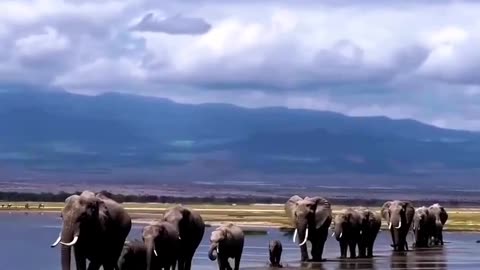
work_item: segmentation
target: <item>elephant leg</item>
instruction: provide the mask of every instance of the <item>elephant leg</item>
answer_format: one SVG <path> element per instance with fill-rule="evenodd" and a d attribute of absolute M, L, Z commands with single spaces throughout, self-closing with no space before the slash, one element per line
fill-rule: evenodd
<path fill-rule="evenodd" d="M 301 261 L 304 262 L 308 261 L 309 259 L 307 247 L 307 244 L 303 244 L 305 245 L 300 246 L 301 257 Z"/>
<path fill-rule="evenodd" d="M 354 240 L 350 240 L 352 241 L 349 241 L 348 246 L 349 246 L 350 258 L 356 258 L 356 242 Z"/>
<path fill-rule="evenodd" d="M 367 242 L 363 240 L 360 240 L 358 243 L 358 249 L 359 251 L 358 256 L 362 258 L 366 257 L 366 248 L 367 248 L 366 244 Z"/>
<path fill-rule="evenodd" d="M 77 248 L 73 247 L 75 259 L 76 267 L 77 270 L 86 270 L 86 259 L 81 252 Z"/>
<path fill-rule="evenodd" d="M 439 234 L 439 239 L 440 245 L 444 246 L 442 245 L 444 245 L 443 237 L 443 233 L 441 230 Z"/>
<path fill-rule="evenodd" d="M 312 243 L 312 248 L 311 252 L 312 256 L 312 261 L 317 262 L 323 261 L 323 254 L 324 246 L 328 236 L 328 228 L 324 229 L 322 229 L 318 234 L 318 238 L 314 241 Z"/>
<path fill-rule="evenodd" d="M 340 241 L 339 246 L 340 244 L 340 258 L 346 258 L 347 250 L 347 243 L 344 241 Z"/>
<path fill-rule="evenodd" d="M 372 241 L 368 244 L 367 251 L 367 256 L 368 258 L 372 258 L 373 256 L 373 250 L 374 242 Z"/>
<path fill-rule="evenodd" d="M 234 270 L 239 270 L 240 263 L 241 259 L 241 254 L 239 254 L 236 258 L 235 256 Z"/>

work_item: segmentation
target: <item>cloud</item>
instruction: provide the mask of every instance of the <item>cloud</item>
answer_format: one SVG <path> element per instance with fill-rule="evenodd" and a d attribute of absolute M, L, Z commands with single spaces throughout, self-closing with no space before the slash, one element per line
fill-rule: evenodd
<path fill-rule="evenodd" d="M 157 32 L 161 32 L 174 35 L 177 34 L 187 34 L 194 35 L 203 34 L 209 31 L 211 27 L 204 19 L 200 18 L 191 18 L 182 16 L 178 14 L 174 16 L 161 19 L 156 18 L 155 13 L 148 13 L 135 25 L 132 28 L 133 31 Z"/>
<path fill-rule="evenodd" d="M 200 1 L 128 0 L 81 1 L 75 0 L 0 0 L 0 86 L 24 84 L 34 88 L 57 87 L 76 92 L 94 94 L 109 91 L 118 91 L 168 97 L 183 102 L 228 102 L 250 107 L 277 106 L 337 111 L 353 115 L 370 115 L 381 114 L 396 118 L 408 117 L 441 126 L 480 130 L 480 111 L 474 107 L 480 102 L 480 80 L 477 75 L 480 64 L 480 54 L 476 48 L 480 38 L 479 1 L 397 1 L 393 3 L 377 0 L 366 0 L 361 4 L 351 1 L 315 1 L 311 0 L 287 1 L 232 1 L 204 0 Z"/>

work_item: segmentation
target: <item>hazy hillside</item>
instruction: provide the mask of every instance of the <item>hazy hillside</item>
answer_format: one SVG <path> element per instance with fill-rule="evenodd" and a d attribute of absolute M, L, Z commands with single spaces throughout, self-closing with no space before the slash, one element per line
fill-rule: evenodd
<path fill-rule="evenodd" d="M 247 109 L 225 104 L 184 105 L 163 99 L 115 94 L 107 94 L 95 97 L 56 92 L 15 90 L 0 92 L 0 167 L 12 167 L 35 171 L 46 171 L 68 170 L 78 172 L 89 170 L 123 168 L 163 172 L 177 166 L 183 167 L 202 179 L 209 176 L 200 174 L 206 166 L 212 171 L 274 173 L 291 174 L 352 173 L 382 173 L 393 174 L 415 172 L 469 171 L 480 166 L 480 135 L 472 132 L 442 129 L 411 120 L 393 120 L 383 117 L 349 117 L 337 113 L 279 108 Z"/>

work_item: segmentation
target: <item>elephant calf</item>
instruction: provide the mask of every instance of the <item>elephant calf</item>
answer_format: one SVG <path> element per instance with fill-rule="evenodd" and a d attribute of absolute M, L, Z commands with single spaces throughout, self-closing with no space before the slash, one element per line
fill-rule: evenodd
<path fill-rule="evenodd" d="M 219 270 L 230 270 L 232 269 L 228 261 L 229 258 L 234 258 L 235 262 L 234 270 L 239 270 L 240 262 L 243 250 L 244 244 L 244 233 L 241 228 L 235 225 L 230 223 L 230 224 L 221 226 L 212 231 L 210 239 L 211 245 L 208 254 L 209 259 L 212 261 L 217 260 L 218 264 Z"/>
<path fill-rule="evenodd" d="M 280 241 L 278 240 L 271 240 L 269 244 L 269 254 L 270 266 L 275 267 L 282 267 L 282 265 L 280 263 L 282 251 L 282 245 Z"/>
<path fill-rule="evenodd" d="M 130 242 L 126 241 L 118 263 L 119 270 L 131 270 L 146 269 L 147 265 L 146 263 L 147 249 L 145 245 L 141 240 L 135 240 Z"/>

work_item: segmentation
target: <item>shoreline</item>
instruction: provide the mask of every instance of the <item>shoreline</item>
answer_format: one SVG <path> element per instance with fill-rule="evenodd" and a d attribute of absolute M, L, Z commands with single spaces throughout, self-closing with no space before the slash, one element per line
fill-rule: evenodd
<path fill-rule="evenodd" d="M 293 230 L 281 204 L 246 204 L 242 205 L 220 204 L 197 204 L 195 205 L 183 205 L 196 211 L 202 215 L 207 227 L 216 227 L 225 223 L 234 223 L 249 230 L 258 230 L 279 229 L 287 232 Z M 471 207 L 467 208 L 453 208 L 447 208 L 449 219 L 444 227 L 444 231 L 465 232 L 476 232 L 480 233 L 480 207 L 476 208 Z M 150 223 L 161 217 L 166 209 L 177 204 L 147 203 L 123 203 L 124 208 L 128 211 L 132 218 L 133 225 L 145 225 Z M 38 208 L 38 203 L 26 202 L 15 202 L 11 208 L 4 207 L 0 209 L 0 215 L 16 215 L 20 214 L 25 215 L 52 215 L 59 214 L 63 207 L 64 203 L 50 202 L 43 203 L 44 208 Z M 332 207 L 334 215 L 340 210 L 352 206 L 336 205 Z M 371 209 L 379 213 L 380 207 L 371 207 Z M 386 230 L 386 224 L 382 219 L 382 230 Z M 30 208 L 25 208 L 26 203 L 31 204 Z"/>

